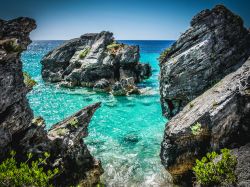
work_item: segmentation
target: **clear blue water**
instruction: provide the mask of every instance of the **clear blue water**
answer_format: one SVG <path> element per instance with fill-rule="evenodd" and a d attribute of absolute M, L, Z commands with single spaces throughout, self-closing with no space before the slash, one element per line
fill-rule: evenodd
<path fill-rule="evenodd" d="M 165 186 L 168 182 L 168 175 L 161 165 L 159 156 L 160 146 L 165 125 L 167 121 L 161 114 L 159 95 L 159 87 L 158 80 L 159 68 L 157 59 L 161 51 L 172 44 L 173 41 L 121 41 L 128 44 L 135 44 L 140 46 L 141 52 L 141 62 L 149 62 L 153 70 L 153 76 L 139 85 L 148 91 L 143 95 L 134 95 L 126 97 L 115 97 L 111 95 L 103 93 L 96 93 L 90 89 L 82 88 L 71 89 L 61 88 L 55 85 L 43 82 L 41 75 L 41 67 L 40 60 L 47 52 L 64 42 L 62 41 L 34 41 L 22 55 L 23 66 L 23 70 L 29 73 L 38 83 L 28 95 L 29 101 L 31 106 L 34 111 L 35 116 L 42 116 L 46 121 L 48 129 L 53 124 L 76 112 L 86 106 L 92 103 L 102 101 L 102 107 L 97 111 L 93 117 L 89 127 L 89 136 L 84 140 L 92 154 L 97 158 L 101 160 L 105 172 L 102 177 L 102 181 L 108 186 Z"/>

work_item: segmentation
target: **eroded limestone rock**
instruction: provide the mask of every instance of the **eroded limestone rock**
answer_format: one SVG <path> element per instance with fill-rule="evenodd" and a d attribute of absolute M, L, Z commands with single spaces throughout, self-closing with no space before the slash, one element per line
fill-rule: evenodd
<path fill-rule="evenodd" d="M 31 41 L 28 34 L 37 27 L 33 19 L 23 17 L 8 21 L 0 20 L 0 161 L 5 160 L 10 150 L 16 150 L 18 161 L 26 160 L 26 153 L 33 153 L 34 157 L 40 157 L 46 152 L 50 153 L 50 157 L 48 161 L 48 168 L 58 167 L 60 172 L 53 180 L 54 186 L 68 186 L 81 184 L 85 186 L 92 186 L 98 182 L 99 178 L 103 171 L 100 162 L 93 157 L 89 152 L 87 147 L 84 143 L 83 138 L 87 136 L 87 128 L 91 118 L 96 109 L 100 107 L 100 102 L 86 107 L 70 117 L 54 125 L 49 131 L 45 130 L 44 120 L 40 117 L 35 118 L 25 95 L 33 88 L 24 83 L 24 78 L 22 70 L 22 63 L 20 59 L 20 55 L 22 51 L 26 50 L 27 46 Z"/>
<path fill-rule="evenodd" d="M 79 86 L 95 88 L 95 90 L 100 91 L 112 92 L 112 87 L 116 82 L 120 82 L 122 79 L 133 78 L 134 80 L 134 85 L 149 77 L 151 74 L 151 68 L 149 64 L 139 63 L 139 46 L 130 46 L 125 44 L 119 43 L 115 41 L 111 32 L 102 31 L 104 32 L 87 34 L 83 35 L 79 38 L 71 40 L 48 53 L 42 60 L 42 76 L 45 81 L 54 82 L 59 82 L 61 86 L 72 87 Z M 124 92 L 123 96 L 130 93 L 131 92 Z M 105 86 L 107 82 L 109 82 L 109 86 Z M 104 79 L 106 83 L 104 84 Z"/>
<path fill-rule="evenodd" d="M 175 116 L 170 120 L 166 127 L 161 147 L 161 157 L 162 163 L 171 174 L 177 178 L 189 174 L 196 158 L 200 158 L 212 150 L 218 151 L 222 148 L 236 148 L 246 144 L 250 139 L 250 59 L 248 59 L 238 70 L 228 75 L 211 88 L 191 102 L 192 104 L 187 105 Z M 200 124 L 200 129 L 193 128 L 197 123 Z"/>
<path fill-rule="evenodd" d="M 223 6 L 219 5 L 210 10 L 206 10 L 202 11 L 193 18 L 191 22 L 191 27 L 181 35 L 179 39 L 173 44 L 171 48 L 166 50 L 162 55 L 160 59 L 160 91 L 163 114 L 169 118 L 171 118 L 187 104 L 219 81 L 226 75 L 238 69 L 247 59 L 250 54 L 250 35 L 248 30 L 244 28 L 242 19 Z"/>

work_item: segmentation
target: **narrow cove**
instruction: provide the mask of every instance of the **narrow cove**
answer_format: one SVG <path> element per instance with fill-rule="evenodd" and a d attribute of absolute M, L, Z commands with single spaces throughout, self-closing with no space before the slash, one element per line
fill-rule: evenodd
<path fill-rule="evenodd" d="M 153 72 L 151 77 L 139 85 L 146 90 L 144 95 L 136 95 L 115 97 L 111 95 L 103 93 L 97 93 L 91 90 L 84 88 L 68 89 L 64 88 L 60 88 L 55 85 L 43 82 L 41 75 L 41 67 L 40 60 L 46 53 L 64 42 L 62 41 L 34 41 L 22 55 L 23 66 L 23 70 L 29 73 L 38 83 L 28 95 L 29 101 L 31 106 L 34 111 L 35 116 L 41 116 L 46 120 L 47 128 L 84 107 L 92 103 L 100 101 L 103 102 L 101 108 L 97 110 L 91 121 L 89 128 L 89 136 L 84 140 L 92 154 L 101 161 L 105 172 L 102 176 L 102 181 L 109 186 L 117 186 L 126 184 L 129 186 L 155 186 L 166 185 L 168 176 L 160 162 L 159 154 L 160 148 L 160 144 L 167 119 L 162 116 L 160 103 L 158 78 L 159 68 L 157 59 L 162 51 L 173 43 L 173 41 L 121 41 L 130 45 L 139 45 L 141 54 L 141 62 L 149 62 L 152 67 Z"/>

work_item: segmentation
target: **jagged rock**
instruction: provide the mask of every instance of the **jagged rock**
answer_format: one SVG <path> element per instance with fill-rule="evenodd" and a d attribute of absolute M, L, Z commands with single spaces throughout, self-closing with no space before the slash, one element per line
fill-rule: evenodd
<path fill-rule="evenodd" d="M 110 85 L 114 85 L 115 82 L 131 77 L 134 78 L 135 83 L 141 82 L 144 79 L 148 78 L 151 74 L 151 68 L 149 64 L 145 64 L 139 63 L 139 59 L 140 55 L 138 46 L 131 46 L 124 44 L 117 43 L 114 39 L 112 33 L 104 31 L 102 32 L 83 35 L 79 38 L 71 40 L 48 53 L 42 60 L 42 76 L 45 81 L 54 82 L 59 82 L 61 86 L 72 87 L 79 86 L 90 87 L 94 87 L 100 91 L 110 91 L 110 89 L 99 89 L 99 86 L 105 86 L 102 84 L 104 79 L 109 82 Z"/>
<path fill-rule="evenodd" d="M 109 92 L 111 90 L 110 86 L 111 86 L 109 81 L 105 79 L 100 79 L 102 80 L 97 81 L 94 86 L 93 89 L 96 91 L 106 92 L 104 91 Z"/>
<path fill-rule="evenodd" d="M 10 144 L 12 140 L 12 135 L 27 127 L 33 118 L 33 114 L 26 98 L 26 95 L 29 89 L 25 85 L 22 71 L 22 67 L 20 59 L 20 53 L 26 49 L 27 45 L 31 42 L 28 35 L 32 30 L 36 28 L 36 25 L 34 20 L 26 18 L 19 18 L 12 20 L 8 21 L 0 20 L 0 86 L 0 131 L 4 138 L 1 138 L 0 161 L 10 149 Z"/>
<path fill-rule="evenodd" d="M 184 33 L 180 37 L 172 46 L 172 47 L 161 54 L 160 61 L 160 91 L 163 114 L 169 118 L 179 111 L 189 102 L 201 94 L 212 86 L 226 75 L 240 67 L 246 60 L 250 54 L 250 35 L 248 30 L 244 28 L 242 19 L 237 15 L 234 14 L 222 5 L 219 5 L 210 10 L 205 10 L 196 15 L 191 22 L 191 27 Z"/>
<path fill-rule="evenodd" d="M 127 94 L 126 90 L 125 89 L 120 82 L 116 82 L 112 87 L 112 94 L 118 96 L 122 96 Z"/>
<path fill-rule="evenodd" d="M 75 114 L 52 127 L 48 132 L 44 129 L 45 125 L 44 120 L 40 117 L 34 118 L 33 114 L 26 97 L 27 92 L 32 88 L 28 85 L 24 85 L 24 78 L 22 70 L 22 63 L 20 59 L 21 52 L 26 49 L 28 44 L 30 43 L 29 34 L 36 27 L 35 20 L 28 18 L 19 18 L 9 21 L 0 20 L 0 109 L 0 161 L 5 160 L 10 150 L 16 150 L 18 161 L 26 160 L 26 154 L 31 152 L 35 157 L 39 157 L 48 151 L 51 155 L 48 161 L 48 169 L 56 167 L 61 171 L 53 180 L 54 186 L 64 186 L 77 185 L 80 183 L 84 186 L 92 186 L 98 182 L 99 178 L 103 171 L 100 162 L 94 159 L 88 150 L 82 138 L 87 137 L 87 127 L 93 114 L 100 105 L 100 103 L 93 104 L 81 110 Z"/>
<path fill-rule="evenodd" d="M 131 94 L 139 94 L 139 89 L 135 86 L 134 79 L 133 77 L 128 77 L 130 78 L 124 78 L 120 80 L 121 81 L 115 83 L 112 87 L 112 91 L 111 92 L 113 95 L 120 96 Z"/>
<path fill-rule="evenodd" d="M 174 176 L 175 176 L 177 181 L 180 181 L 182 177 L 189 176 L 192 167 L 196 158 L 200 158 L 210 151 L 213 150 L 217 151 L 222 148 L 234 148 L 246 144 L 250 139 L 250 61 L 250 57 L 238 70 L 228 75 L 210 89 L 195 99 L 188 105 L 185 106 L 177 115 L 172 118 L 166 126 L 164 137 L 161 146 L 161 151 L 160 155 L 162 163 L 169 172 Z M 198 124 L 196 123 L 200 124 L 199 130 L 192 128 Z"/>

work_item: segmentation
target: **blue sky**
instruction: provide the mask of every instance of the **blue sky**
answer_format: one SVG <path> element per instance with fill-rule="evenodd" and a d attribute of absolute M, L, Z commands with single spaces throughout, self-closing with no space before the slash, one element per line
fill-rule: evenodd
<path fill-rule="evenodd" d="M 245 26 L 250 27 L 250 0 L 0 0 L 0 18 L 5 19 L 11 19 L 20 16 L 27 16 L 35 19 L 38 26 L 36 30 L 31 33 L 31 38 L 35 40 L 47 39 L 51 40 L 56 39 L 69 39 L 77 37 L 85 33 L 92 32 L 99 32 L 103 30 L 107 30 L 112 31 L 117 39 L 150 40 L 159 39 L 157 40 L 177 39 L 181 32 L 184 32 L 189 26 L 190 21 L 192 17 L 203 9 L 210 8 L 217 4 L 223 4 L 242 17 L 245 23 Z"/>

